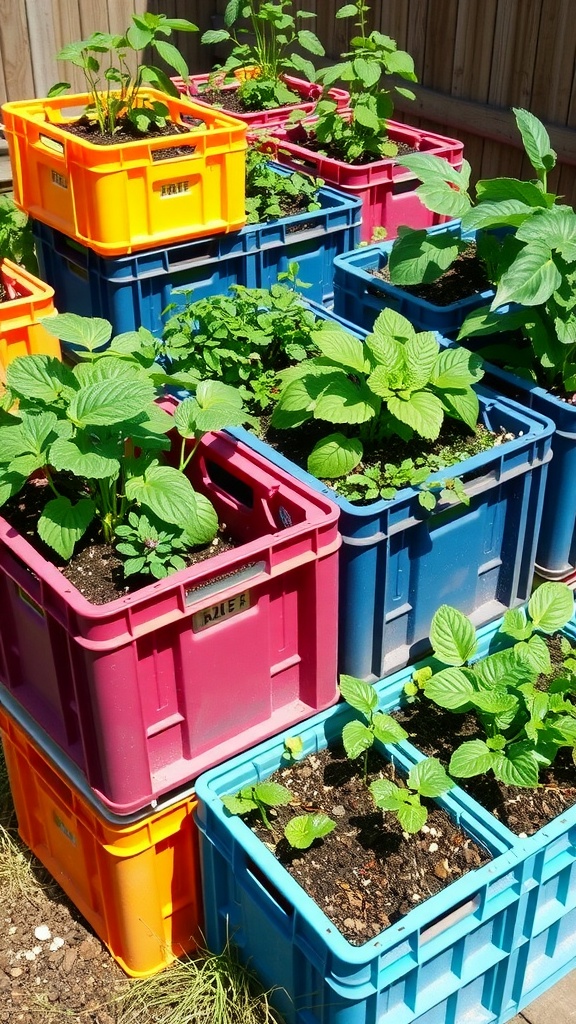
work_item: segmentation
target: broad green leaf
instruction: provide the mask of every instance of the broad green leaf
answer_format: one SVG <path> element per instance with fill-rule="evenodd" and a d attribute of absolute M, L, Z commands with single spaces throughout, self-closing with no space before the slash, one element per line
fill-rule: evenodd
<path fill-rule="evenodd" d="M 218 527 L 218 517 L 213 505 L 205 495 L 197 492 L 194 495 L 194 503 L 189 507 L 187 519 L 183 523 L 185 531 L 185 540 L 192 546 L 209 543 L 215 537 Z"/>
<path fill-rule="evenodd" d="M 310 390 L 311 381 L 307 379 L 296 379 L 291 381 L 284 387 L 274 408 L 271 422 L 272 426 L 281 429 L 296 428 L 312 418 L 314 410 L 316 398 L 311 395 Z"/>
<path fill-rule="evenodd" d="M 240 426 L 246 421 L 248 414 L 243 408 L 242 397 L 236 389 L 217 381 L 203 381 L 198 384 L 195 396 L 185 399 L 175 410 L 174 421 L 179 433 L 187 439 L 209 431 L 216 431 L 233 426 Z"/>
<path fill-rule="evenodd" d="M 541 208 L 546 208 L 546 199 L 542 190 L 535 183 L 514 178 L 499 177 L 494 179 L 478 180 L 476 187 L 477 200 L 482 204 L 489 202 L 493 203 L 511 200 L 517 201 L 534 209 Z"/>
<path fill-rule="evenodd" d="M 476 382 L 481 379 L 484 373 L 482 366 L 482 360 L 476 355 L 459 346 L 440 350 L 435 369 L 431 382 L 437 387 L 442 389 L 451 388 L 460 388 Z"/>
<path fill-rule="evenodd" d="M 564 207 L 553 207 L 548 210 L 539 211 L 529 218 L 517 229 L 516 238 L 520 241 L 531 243 L 535 241 L 543 243 L 551 249 L 560 251 L 562 255 L 571 262 L 576 258 L 574 254 L 574 247 L 576 240 L 576 213 L 572 208 Z"/>
<path fill-rule="evenodd" d="M 467 194 L 456 190 L 438 179 L 425 182 L 416 188 L 416 193 L 423 204 L 431 211 L 444 216 L 457 219 L 466 217 L 471 207 L 471 202 Z"/>
<path fill-rule="evenodd" d="M 27 451 L 40 456 L 43 452 L 48 440 L 58 429 L 59 421 L 53 413 L 47 411 L 39 413 L 22 414 L 21 436 Z M 0 451 L 2 451 L 4 429 L 0 433 Z"/>
<path fill-rule="evenodd" d="M 528 639 L 532 631 L 531 626 L 527 624 L 526 614 L 524 608 L 508 609 L 504 615 L 502 624 L 500 627 L 500 631 L 518 640 Z"/>
<path fill-rule="evenodd" d="M 299 30 L 297 33 L 297 38 L 299 45 L 308 52 L 318 56 L 324 56 L 325 52 L 323 45 L 315 34 L 308 30 Z"/>
<path fill-rule="evenodd" d="M 509 199 L 496 202 L 483 202 L 472 208 L 462 216 L 462 231 L 476 230 L 483 228 L 503 226 L 519 226 L 529 216 L 533 214 L 533 207 L 519 200 Z"/>
<path fill-rule="evenodd" d="M 535 170 L 551 170 L 555 165 L 557 153 L 551 148 L 549 136 L 541 121 L 534 115 L 528 111 L 520 108 L 513 108 L 518 128 L 521 134 L 525 150 L 530 161 Z"/>
<path fill-rule="evenodd" d="M 492 690 L 480 690 L 475 693 L 470 702 L 481 711 L 493 715 L 505 714 L 515 712 L 519 704 L 518 700 L 513 694 L 509 694 L 503 687 L 496 687 Z"/>
<path fill-rule="evenodd" d="M 189 480 L 177 469 L 167 466 L 152 465 L 146 469 L 144 476 L 130 478 L 126 484 L 126 496 L 129 501 L 134 501 L 148 508 L 164 522 L 182 525 L 188 521 L 195 505 L 196 495 Z"/>
<path fill-rule="evenodd" d="M 42 355 L 31 355 L 17 358 L 8 365 L 6 372 L 7 385 L 16 395 L 45 402 L 48 406 L 57 403 L 63 393 L 69 393 L 77 389 L 77 384 L 73 372 L 56 358 Z"/>
<path fill-rule="evenodd" d="M 460 778 L 468 778 L 487 773 L 493 765 L 496 753 L 490 750 L 484 741 L 478 739 L 462 743 L 452 754 L 448 770 L 450 775 Z"/>
<path fill-rule="evenodd" d="M 476 692 L 473 684 L 466 674 L 458 667 L 451 667 L 435 673 L 426 684 L 424 690 L 426 697 L 441 707 L 456 711 L 465 710 L 470 704 Z"/>
<path fill-rule="evenodd" d="M 465 166 L 459 171 L 443 158 L 423 153 L 414 153 L 402 158 L 401 164 L 417 176 L 423 182 L 431 181 L 435 179 L 455 185 L 456 189 L 465 191 L 467 187 L 469 178 L 469 165 Z"/>
<path fill-rule="evenodd" d="M 444 767 L 436 757 L 429 757 L 413 766 L 408 776 L 408 785 L 419 792 L 421 796 L 433 798 L 440 796 L 454 786 L 454 782 L 449 777 Z"/>
<path fill-rule="evenodd" d="M 408 734 L 406 730 L 391 716 L 377 711 L 373 716 L 372 725 L 374 732 L 375 738 L 382 743 L 387 744 L 398 743 L 407 738 Z"/>
<path fill-rule="evenodd" d="M 461 247 L 459 234 L 453 233 L 441 233 L 437 235 L 428 234 L 425 230 L 408 231 L 396 239 L 389 256 L 388 267 L 392 283 L 399 285 L 410 285 L 433 282 L 450 267 L 458 255 Z"/>
<path fill-rule="evenodd" d="M 398 810 L 398 819 L 403 831 L 413 835 L 420 830 L 427 820 L 428 814 L 427 809 L 419 803 L 412 803 L 406 802 L 401 805 Z"/>
<path fill-rule="evenodd" d="M 188 67 L 181 53 L 176 46 L 164 40 L 156 39 L 153 45 L 162 59 L 186 81 L 188 77 Z"/>
<path fill-rule="evenodd" d="M 260 802 L 272 807 L 291 804 L 292 799 L 292 795 L 289 789 L 282 785 L 274 782 L 266 781 L 258 783 L 255 787 L 255 794 Z"/>
<path fill-rule="evenodd" d="M 535 240 L 525 247 L 506 271 L 501 276 L 491 308 L 493 310 L 509 302 L 519 303 L 525 306 L 536 306 L 545 302 L 560 287 L 562 276 L 555 263 L 549 247 L 545 244 Z"/>
<path fill-rule="evenodd" d="M 339 685 L 340 694 L 349 705 L 363 714 L 368 718 L 377 707 L 378 703 L 378 698 L 374 687 L 363 680 L 349 675 L 344 674 L 340 676 Z"/>
<path fill-rule="evenodd" d="M 20 490 L 26 481 L 28 474 L 22 475 L 11 471 L 0 473 L 0 507 Z"/>
<path fill-rule="evenodd" d="M 497 651 L 475 662 L 473 668 L 475 676 L 483 687 L 488 689 L 501 685 L 516 685 L 527 680 L 529 676 L 529 670 L 524 660 L 519 657 L 515 648 L 510 648 L 502 651 Z"/>
<path fill-rule="evenodd" d="M 385 308 L 377 317 L 373 326 L 373 335 L 368 335 L 365 344 L 375 352 L 379 351 L 377 342 L 381 340 L 407 339 L 414 336 L 415 330 L 413 326 L 409 320 L 401 314 L 391 308 Z"/>
<path fill-rule="evenodd" d="M 374 740 L 373 735 L 369 728 L 363 723 L 358 721 L 347 722 L 342 731 L 342 740 L 347 757 L 352 760 L 357 758 L 364 752 L 372 747 Z"/>
<path fill-rule="evenodd" d="M 229 32 L 225 29 L 209 29 L 204 32 L 201 37 L 201 43 L 204 45 L 216 45 L 220 43 L 228 41 L 231 37 Z"/>
<path fill-rule="evenodd" d="M 406 400 L 393 395 L 388 401 L 388 408 L 391 414 L 403 423 L 408 425 L 420 436 L 434 440 L 438 437 L 443 423 L 444 415 L 442 404 L 439 398 L 427 391 L 415 391 Z"/>
<path fill-rule="evenodd" d="M 63 559 L 68 560 L 72 557 L 76 543 L 81 539 L 94 517 L 95 507 L 93 500 L 86 498 L 72 504 L 68 498 L 61 496 L 50 501 L 46 504 L 38 521 L 37 530 L 41 539 L 58 553 Z"/>
<path fill-rule="evenodd" d="M 229 28 L 237 21 L 246 4 L 246 0 L 228 0 L 224 13 L 224 23 Z"/>
<path fill-rule="evenodd" d="M 334 830 L 337 824 L 324 813 L 297 815 L 286 824 L 284 831 L 285 838 L 294 849 L 308 849 L 316 839 L 322 838 Z"/>
<path fill-rule="evenodd" d="M 114 478 L 120 473 L 120 462 L 115 458 L 102 455 L 90 448 L 89 443 L 82 443 L 80 439 L 72 440 L 57 439 L 50 447 L 50 460 L 55 469 L 59 471 L 68 471 L 76 476 L 90 480 Z"/>
<path fill-rule="evenodd" d="M 466 388 L 460 391 L 445 391 L 442 397 L 446 413 L 454 418 L 462 420 L 474 432 L 479 418 L 479 402 L 478 397 L 474 391 L 470 388 Z"/>
<path fill-rule="evenodd" d="M 129 386 L 121 378 L 113 380 L 103 380 L 82 388 L 72 396 L 67 411 L 68 418 L 78 427 L 82 428 L 94 425 L 110 425 L 130 420 L 145 410 L 154 401 L 154 389 L 151 382 L 131 380 Z"/>
<path fill-rule="evenodd" d="M 550 634 L 563 627 L 574 614 L 574 593 L 566 584 L 559 582 L 546 581 L 533 592 L 528 604 L 528 613 L 535 627 L 545 633 Z"/>
<path fill-rule="evenodd" d="M 337 424 L 342 423 L 357 424 L 366 422 L 376 416 L 380 410 L 380 399 L 372 393 L 367 385 L 361 381 L 357 383 L 343 373 L 337 378 L 332 378 L 326 383 L 316 402 L 314 410 L 314 418 Z"/>
<path fill-rule="evenodd" d="M 406 364 L 406 384 L 411 389 L 423 388 L 429 382 L 433 375 L 439 355 L 439 344 L 432 332 L 420 332 L 407 340 L 404 346 L 404 353 Z"/>
<path fill-rule="evenodd" d="M 358 57 L 353 60 L 354 71 L 357 79 L 361 82 L 365 89 L 369 89 L 379 81 L 381 74 L 381 69 L 377 62 L 367 60 L 362 57 Z M 360 110 L 360 105 L 356 104 L 356 111 Z"/>
<path fill-rule="evenodd" d="M 474 627 L 467 617 L 455 608 L 444 604 L 439 607 L 433 617 L 430 630 L 430 639 L 432 647 L 437 656 L 448 665 L 458 666 L 463 665 L 474 655 L 477 649 L 477 644 Z"/>
<path fill-rule="evenodd" d="M 496 778 L 507 785 L 529 788 L 534 788 L 538 785 L 539 769 L 539 764 L 534 752 L 520 749 L 520 744 L 516 744 L 505 753 L 502 751 L 494 752 L 493 770 Z"/>
<path fill-rule="evenodd" d="M 314 341 L 324 356 L 330 359 L 338 365 L 359 373 L 364 373 L 366 368 L 366 359 L 362 342 L 343 330 L 331 327 L 314 333 Z"/>
<path fill-rule="evenodd" d="M 545 642 L 542 637 L 536 635 L 531 637 L 527 643 L 521 642 L 516 647 L 519 657 L 529 668 L 535 674 L 549 674 L 551 670 L 550 652 Z"/>
<path fill-rule="evenodd" d="M 380 121 L 376 112 L 364 104 L 358 103 L 354 109 L 354 121 L 358 124 L 372 132 L 378 132 L 380 129 Z"/>
<path fill-rule="evenodd" d="M 335 16 L 337 19 L 355 17 L 357 13 L 357 9 L 355 4 L 347 4 L 340 8 L 336 11 Z"/>
<path fill-rule="evenodd" d="M 307 467 L 309 472 L 320 479 L 334 479 L 345 476 L 353 470 L 362 459 L 363 449 L 362 443 L 357 438 L 348 438 L 337 432 L 330 435 L 316 443 L 308 458 Z"/>
<path fill-rule="evenodd" d="M 43 318 L 42 323 L 48 332 L 60 340 L 87 350 L 93 352 L 107 344 L 112 336 L 112 326 L 110 322 L 102 318 L 82 316 L 74 313 L 62 313 Z"/>
<path fill-rule="evenodd" d="M 372 782 L 369 787 L 376 805 L 381 809 L 398 812 L 403 801 L 399 787 L 389 780 L 385 779 L 377 779 Z"/>

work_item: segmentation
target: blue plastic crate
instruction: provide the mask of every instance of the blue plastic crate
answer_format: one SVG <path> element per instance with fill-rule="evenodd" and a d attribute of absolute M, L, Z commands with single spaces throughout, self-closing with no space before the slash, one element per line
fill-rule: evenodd
<path fill-rule="evenodd" d="M 490 430 L 512 432 L 515 438 L 430 477 L 434 479 L 460 476 L 470 497 L 470 506 L 439 503 L 432 513 L 421 508 L 415 488 L 404 488 L 393 498 L 357 507 L 245 429 L 235 428 L 229 431 L 273 462 L 335 501 L 340 508 L 340 530 L 343 540 L 340 556 L 339 670 L 373 682 L 426 652 L 430 622 L 436 606 L 443 602 L 455 605 L 479 625 L 497 618 L 504 610 L 528 600 L 531 590 L 546 476 L 551 455 L 552 421 L 535 411 L 529 411 L 489 389 L 478 386 L 482 420 Z M 317 310 L 318 315 L 344 322 L 328 312 Z"/>
<path fill-rule="evenodd" d="M 514 953 L 522 940 L 521 925 L 528 896 L 523 871 L 504 828 L 456 788 L 439 801 L 458 824 L 493 854 L 493 860 L 465 875 L 409 912 L 404 918 L 361 946 L 352 946 L 240 818 L 229 815 L 219 798 L 270 776 L 281 764 L 287 732 L 202 775 L 196 784 L 207 941 L 210 950 L 222 950 L 228 937 L 237 944 L 241 957 L 255 969 L 264 985 L 272 988 L 271 1000 L 290 1024 L 450 1024 L 466 1020 L 479 1024 L 498 1021 L 509 1001 L 508 967 L 515 963 Z M 344 704 L 317 716 L 297 731 L 307 756 L 331 744 L 340 734 L 343 725 L 354 713 Z M 381 749 L 404 772 L 412 763 L 401 745 Z"/>
<path fill-rule="evenodd" d="M 53 286 L 57 310 L 109 319 L 116 334 L 144 326 L 159 336 L 170 314 L 163 312 L 170 303 L 182 306 L 188 300 L 177 290 L 192 290 L 191 301 L 226 292 L 232 284 L 266 288 L 275 283 L 279 272 L 286 272 L 289 262 L 299 262 L 299 279 L 312 285 L 304 291 L 307 297 L 320 303 L 331 303 L 333 296 L 333 264 L 336 254 L 357 245 L 360 236 L 361 201 L 329 187 L 321 187 L 319 195 L 322 209 L 261 224 L 248 225 L 239 231 L 213 236 L 117 258 L 105 258 L 37 220 L 33 226 L 41 277 Z M 278 174 L 289 175 L 288 170 L 273 164 Z"/>
<path fill-rule="evenodd" d="M 347 252 L 337 256 L 334 262 L 334 309 L 336 313 L 356 323 L 365 330 L 370 331 L 376 318 L 384 308 L 390 308 L 406 317 L 418 330 L 435 330 L 448 337 L 457 334 L 465 318 L 473 309 L 490 302 L 494 294 L 493 289 L 467 297 L 445 306 L 437 306 L 426 300 L 413 295 L 404 288 L 393 285 L 374 275 L 374 271 L 380 271 L 387 265 L 393 241 L 370 245 L 357 251 Z M 473 241 L 476 237 L 477 231 L 461 232 L 461 220 L 456 220 L 427 229 L 428 234 L 447 233 Z"/>
<path fill-rule="evenodd" d="M 506 833 L 517 857 L 518 873 L 525 895 L 519 917 L 515 949 L 510 963 L 498 983 L 502 993 L 502 1020 L 508 1020 L 576 966 L 576 806 L 573 806 L 530 837 L 521 839 L 506 828 Z M 397 673 L 377 686 L 382 710 L 389 711 L 402 704 L 404 686 L 416 666 L 409 670 Z M 499 620 L 477 631 L 479 645 L 476 657 L 481 658 L 490 650 L 493 637 L 501 624 Z M 425 756 L 409 741 L 401 744 L 406 755 L 414 764 Z M 576 640 L 576 615 L 562 631 L 574 644 Z M 451 791 L 455 800 L 460 799 L 461 789 Z"/>

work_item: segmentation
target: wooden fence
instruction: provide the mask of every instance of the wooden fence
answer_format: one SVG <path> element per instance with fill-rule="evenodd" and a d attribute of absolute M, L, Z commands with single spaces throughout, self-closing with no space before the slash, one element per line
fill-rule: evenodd
<path fill-rule="evenodd" d="M 463 139 L 475 177 L 491 177 L 498 174 L 528 175 L 511 111 L 513 105 L 531 110 L 547 124 L 560 163 L 549 184 L 576 205 L 576 20 L 572 0 L 372 0 L 372 25 L 397 40 L 398 45 L 412 53 L 419 81 L 416 101 L 397 100 L 396 117 Z M 202 30 L 220 23 L 227 0 L 0 0 L 0 101 L 44 95 L 52 83 L 65 78 L 80 88 L 81 82 L 75 69 L 57 64 L 55 54 L 62 45 L 97 30 L 121 31 L 128 25 L 132 12 L 148 10 L 190 19 Z M 299 0 L 293 7 L 318 14 L 314 28 L 325 45 L 328 60 L 346 49 L 349 22 L 334 18 L 344 0 Z M 199 43 L 199 34 L 180 33 L 177 41 L 193 70 L 204 71 L 211 67 L 216 55 Z"/>

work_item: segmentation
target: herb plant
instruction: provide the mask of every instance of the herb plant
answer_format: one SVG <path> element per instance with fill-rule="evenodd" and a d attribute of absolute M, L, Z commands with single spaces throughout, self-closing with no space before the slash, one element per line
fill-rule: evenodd
<path fill-rule="evenodd" d="M 0 259 L 8 259 L 17 264 L 23 265 L 31 274 L 38 274 L 38 268 L 35 251 L 35 247 L 31 224 L 27 216 L 18 209 L 10 196 L 2 194 L 0 198 Z"/>
<path fill-rule="evenodd" d="M 378 698 L 375 689 L 364 681 L 347 675 L 341 675 L 339 685 L 340 693 L 346 703 L 360 713 L 363 720 L 356 719 L 348 722 L 343 727 L 342 740 L 347 758 L 354 760 L 364 754 L 363 765 L 364 780 L 367 779 L 368 753 L 376 741 L 386 744 L 399 742 L 407 737 L 407 733 L 394 718 L 377 710 L 378 706 Z"/>
<path fill-rule="evenodd" d="M 182 555 L 191 545 L 186 545 L 183 534 L 175 525 L 170 529 L 154 525 L 153 516 L 139 515 L 135 512 L 128 512 L 127 523 L 122 523 L 116 527 L 115 536 L 121 540 L 116 544 L 116 551 L 127 557 L 123 565 L 124 577 L 136 574 L 149 574 L 158 579 L 164 578 L 172 572 L 185 567 L 186 563 Z"/>
<path fill-rule="evenodd" d="M 417 673 L 406 689 L 411 700 L 420 692 L 438 706 L 457 713 L 474 711 L 485 737 L 463 742 L 452 754 L 448 770 L 455 777 L 466 778 L 492 771 L 498 780 L 508 785 L 531 787 L 537 786 L 540 768 L 551 765 L 560 747 L 576 748 L 576 705 L 570 697 L 576 693 L 575 659 L 572 646 L 564 639 L 562 668 L 558 674 L 553 674 L 549 649 L 542 635 L 550 635 L 562 628 L 574 614 L 574 594 L 566 584 L 547 581 L 534 591 L 526 609 L 512 609 L 506 613 L 490 653 L 477 659 L 478 643 L 473 625 L 464 614 L 444 604 L 434 614 L 429 638 L 435 655 L 445 667 L 436 672 L 427 665 Z"/>
<path fill-rule="evenodd" d="M 317 194 L 324 181 L 296 172 L 280 173 L 272 167 L 266 154 L 252 146 L 248 148 L 246 160 L 246 210 L 248 223 L 257 223 L 301 212 L 314 212 L 322 207 Z"/>
<path fill-rule="evenodd" d="M 292 0 L 229 0 L 224 13 L 225 28 L 204 32 L 201 42 L 211 45 L 227 42 L 232 44 L 232 50 L 221 70 L 227 73 L 247 69 L 251 72 L 245 76 L 238 89 L 238 95 L 246 110 L 259 110 L 288 105 L 299 101 L 299 97 L 288 88 L 281 76 L 292 71 L 303 75 L 310 81 L 315 81 L 316 71 L 313 63 L 294 50 L 298 47 L 313 55 L 324 56 L 324 48 L 315 34 L 309 30 L 297 27 L 300 21 L 316 17 L 310 12 L 295 9 Z"/>
<path fill-rule="evenodd" d="M 431 455 L 427 457 L 407 458 L 399 464 L 386 463 L 381 465 L 368 466 L 361 472 L 350 473 L 338 486 L 339 493 L 351 501 L 373 501 L 379 498 L 387 500 L 392 499 L 401 488 L 409 486 L 419 489 L 418 500 L 423 507 L 432 511 L 439 501 L 469 505 L 470 501 L 461 478 L 449 478 L 439 481 L 432 481 L 428 479 L 431 473 L 445 467 L 445 462 L 437 456 Z"/>
<path fill-rule="evenodd" d="M 338 113 L 336 103 L 328 97 L 321 98 L 315 109 L 316 120 L 309 129 L 319 149 L 329 147 L 330 154 L 348 163 L 395 156 L 399 147 L 388 137 L 387 122 L 393 112 L 393 89 L 403 96 L 414 99 L 413 91 L 401 86 L 386 88 L 381 79 L 394 75 L 410 82 L 417 82 L 411 55 L 397 48 L 395 40 L 375 30 L 368 31 L 366 18 L 371 8 L 362 0 L 346 4 L 336 12 L 336 18 L 345 19 L 354 18 L 357 31 L 350 41 L 350 51 L 343 54 L 341 62 L 320 71 L 317 76 L 326 88 L 341 79 L 350 91 L 351 116 Z"/>
<path fill-rule="evenodd" d="M 224 796 L 221 799 L 228 811 L 232 814 L 241 816 L 252 812 L 257 811 L 263 823 L 267 829 L 272 830 L 272 826 L 268 817 L 267 808 L 286 805 L 291 803 L 292 797 L 290 790 L 280 784 L 268 781 L 264 781 L 240 790 L 236 795 Z"/>
<path fill-rule="evenodd" d="M 430 798 L 439 797 L 456 785 L 449 777 L 440 762 L 435 757 L 430 757 L 413 766 L 408 775 L 406 786 L 399 786 L 390 780 L 384 779 L 374 780 L 369 787 L 377 808 L 396 814 L 403 831 L 412 834 L 418 832 L 427 821 L 428 813 L 426 806 L 422 804 L 421 797 Z"/>
<path fill-rule="evenodd" d="M 110 341 L 112 330 L 108 321 L 64 314 L 44 319 L 43 324 L 59 339 L 83 345 L 73 369 L 48 356 L 24 356 L 15 360 L 7 367 L 3 408 L 10 409 L 18 402 L 18 412 L 4 415 L 0 440 L 0 505 L 19 492 L 32 475 L 41 477 L 50 496 L 37 522 L 38 536 L 64 560 L 69 560 L 88 529 L 96 527 L 103 542 L 113 545 L 121 525 L 133 526 L 128 514 L 140 512 L 174 540 L 172 547 L 176 555 L 183 540 L 187 547 L 211 542 L 219 523 L 209 499 L 194 490 L 185 472 L 205 431 L 246 421 L 241 398 L 233 388 L 226 389 L 220 382 L 208 382 L 199 387 L 195 397 L 182 402 L 172 417 L 157 405 L 155 381 L 149 369 L 123 352 L 123 343 L 138 344 L 139 334 L 118 336 L 105 350 L 100 347 Z M 176 465 L 163 464 L 162 455 L 174 446 L 166 435 L 175 428 L 180 437 L 180 453 Z M 146 565 L 154 575 L 161 571 L 157 561 Z M 170 558 L 162 560 L 165 568 L 170 567 Z M 141 558 L 130 551 L 129 558 Z"/>
<path fill-rule="evenodd" d="M 471 385 L 482 377 L 479 359 L 462 349 L 441 349 L 432 332 L 416 332 L 407 319 L 387 308 L 376 319 L 373 331 L 363 343 L 339 326 L 328 324 L 314 337 L 321 356 L 306 359 L 280 374 L 283 385 L 272 415 L 272 425 L 281 429 L 293 428 L 315 419 L 346 428 L 329 434 L 316 443 L 308 459 L 308 471 L 323 479 L 335 479 L 349 475 L 363 460 L 365 447 L 378 450 L 386 438 L 396 435 L 407 441 L 416 436 L 434 440 L 440 433 L 445 416 L 461 421 L 475 431 L 478 417 L 478 399 Z"/>
<path fill-rule="evenodd" d="M 284 830 L 284 835 L 290 846 L 296 849 L 308 849 L 316 839 L 323 838 L 335 829 L 336 823 L 325 814 L 321 812 L 316 812 L 296 816 L 287 823 Z"/>
<path fill-rule="evenodd" d="M 174 31 L 196 32 L 198 27 L 186 20 L 148 12 L 132 15 L 132 23 L 123 35 L 95 32 L 86 39 L 68 44 L 57 55 L 57 60 L 68 62 L 80 68 L 84 75 L 87 90 L 91 98 L 84 115 L 95 123 L 102 134 L 115 133 L 125 119 L 141 132 L 148 132 L 153 125 L 164 126 L 169 113 L 167 105 L 158 102 L 142 101 L 141 88 L 148 83 L 168 95 L 179 96 L 178 90 L 161 68 L 138 62 L 135 71 L 131 70 L 131 61 L 137 60 L 138 51 L 150 46 L 161 59 L 187 81 L 189 73 L 185 60 L 175 45 L 167 40 Z M 49 97 L 60 95 L 71 88 L 68 82 L 60 82 L 50 89 Z"/>

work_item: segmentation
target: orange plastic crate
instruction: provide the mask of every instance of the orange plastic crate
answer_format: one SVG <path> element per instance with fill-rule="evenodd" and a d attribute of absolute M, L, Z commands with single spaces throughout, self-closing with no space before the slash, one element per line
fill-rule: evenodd
<path fill-rule="evenodd" d="M 30 354 L 43 354 L 61 358 L 60 343 L 47 332 L 40 322 L 42 318 L 55 313 L 53 302 L 54 290 L 22 267 L 7 259 L 0 262 L 0 279 L 7 294 L 7 300 L 0 302 L 0 369 L 5 369 L 9 363 L 18 356 Z"/>
<path fill-rule="evenodd" d="M 0 705 L 0 731 L 21 838 L 63 888 L 127 974 L 136 977 L 151 976 L 197 945 L 202 925 L 202 911 L 197 829 L 193 816 L 197 801 L 191 788 L 145 817 L 119 817 L 104 812 L 72 763 L 57 752 L 15 703 L 11 714 Z"/>
<path fill-rule="evenodd" d="M 108 146 L 97 145 L 64 131 L 64 127 L 79 118 L 90 97 L 86 94 L 5 103 L 2 108 L 5 131 L 12 168 L 15 202 L 24 212 L 102 254 L 113 256 L 202 236 L 238 229 L 245 224 L 245 171 L 246 125 L 237 119 L 184 98 L 175 99 L 150 88 L 142 91 L 142 97 L 166 103 L 171 121 L 190 128 L 189 133 L 154 136 Z M 174 156 L 153 160 L 153 153 L 173 148 Z M 185 155 L 178 151 L 182 146 L 190 148 Z M 192 124 L 198 118 L 202 125 Z"/>

